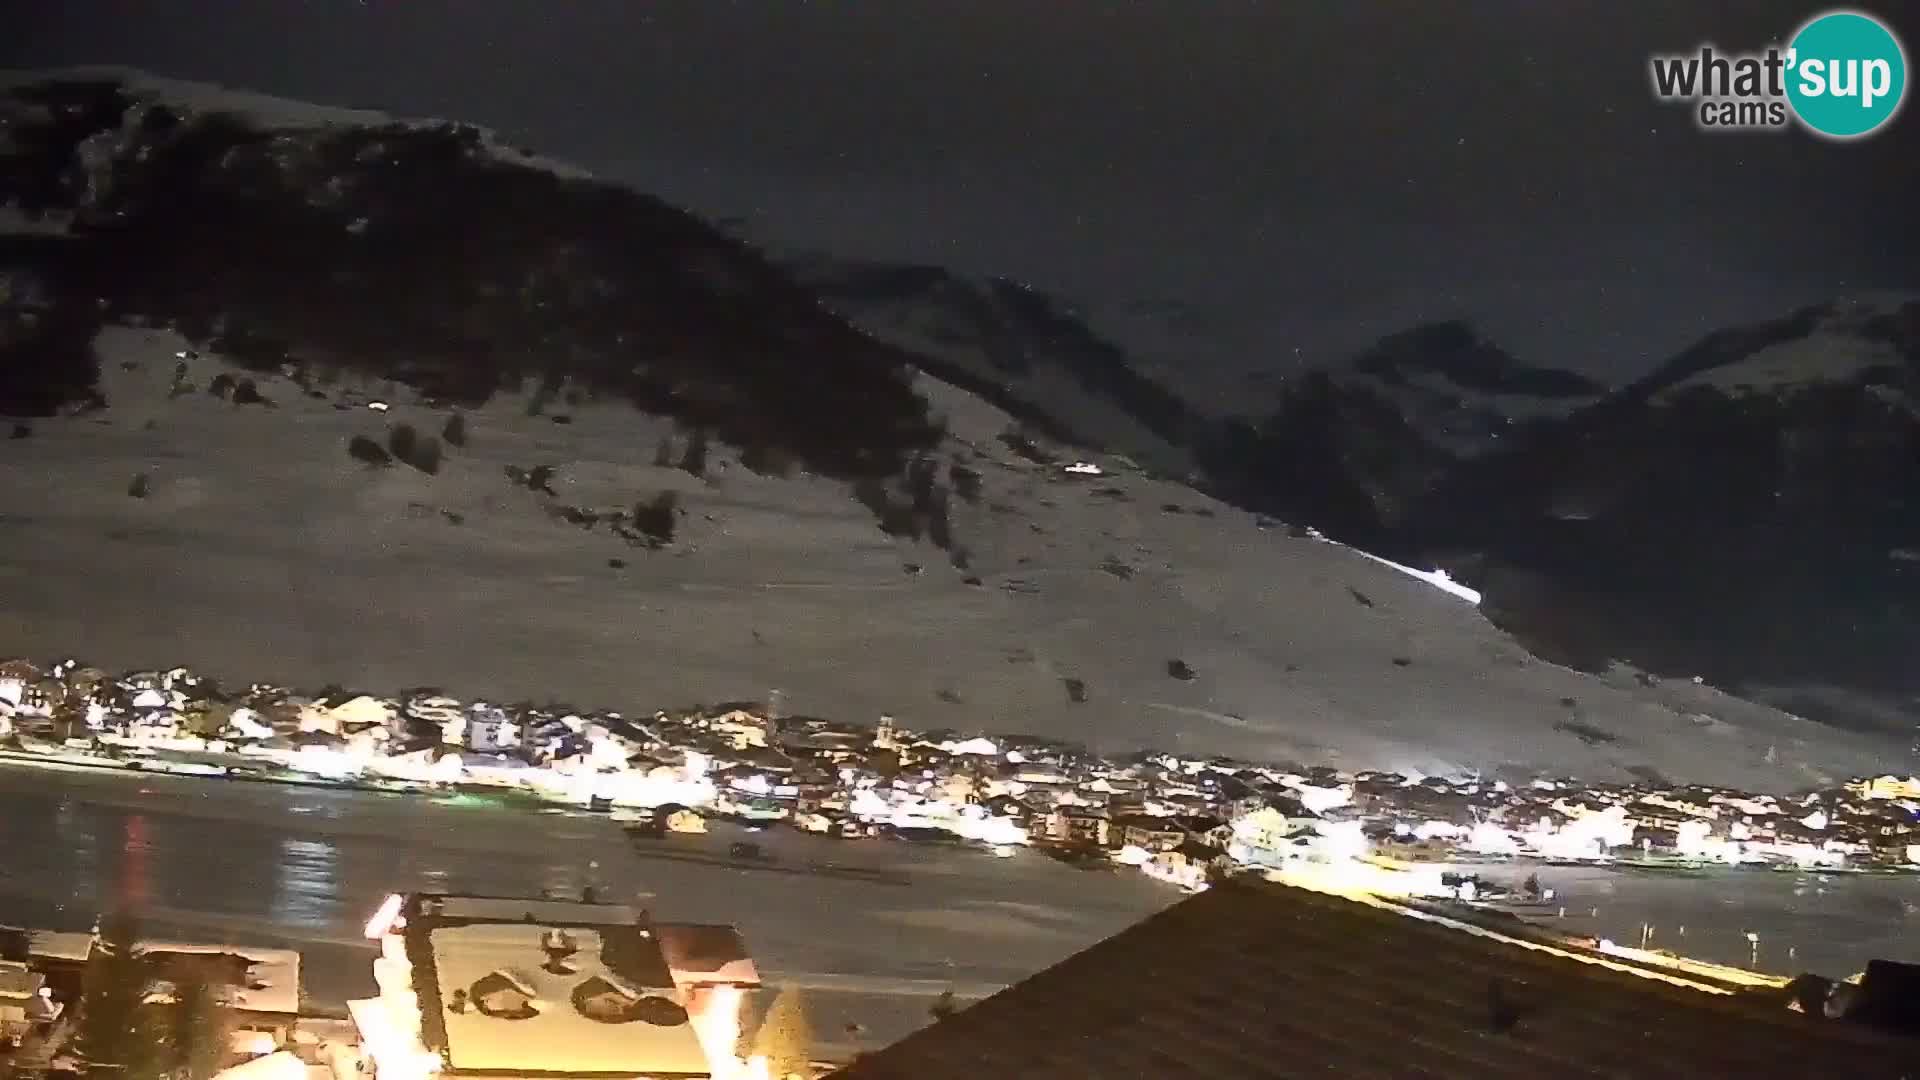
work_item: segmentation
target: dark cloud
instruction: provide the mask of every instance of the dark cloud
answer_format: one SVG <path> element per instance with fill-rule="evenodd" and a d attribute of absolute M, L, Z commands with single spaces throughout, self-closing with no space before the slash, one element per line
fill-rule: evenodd
<path fill-rule="evenodd" d="M 1763 0 L 1738 5 L 1577 2 L 1262 4 L 888 0 L 845 4 L 490 0 L 311 0 L 151 3 L 67 0 L 36 6 L 1 48 L 9 65 L 113 61 L 306 98 L 473 119 L 712 215 L 747 215 L 767 242 L 1000 271 L 1097 304 L 1179 300 L 1209 332 L 1185 354 L 1210 365 L 1280 366 L 1333 353 L 1411 320 L 1460 314 L 1480 319 L 1529 360 L 1622 375 L 1712 326 L 1861 287 L 1920 286 L 1912 244 L 1891 241 L 1920 234 L 1920 113 L 1863 144 L 1830 144 L 1798 134 L 1709 137 L 1649 96 L 1645 57 L 1713 42 L 1741 49 L 1781 38 L 1816 8 Z"/>

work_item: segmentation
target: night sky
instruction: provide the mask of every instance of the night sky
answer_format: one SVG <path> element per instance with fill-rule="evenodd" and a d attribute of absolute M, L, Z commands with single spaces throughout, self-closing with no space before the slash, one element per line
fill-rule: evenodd
<path fill-rule="evenodd" d="M 1713 328 L 1859 289 L 1920 287 L 1920 117 L 1911 104 L 1888 131 L 1858 144 L 1829 144 L 1800 133 L 1708 136 L 1649 94 L 1646 55 L 1713 43 L 1738 50 L 1781 40 L 1822 5 L 1808 3 L 1494 2 L 1161 3 L 874 0 L 830 4 L 550 0 L 44 0 L 11 17 L 0 65 L 115 63 L 319 101 L 469 119 L 710 216 L 742 216 L 768 246 L 917 261 L 1011 276 L 1078 301 L 1167 362 L 1285 372 L 1422 319 L 1472 317 L 1523 359 L 1623 379 Z M 1914 56 L 1920 49 L 1920 17 L 1882 2 Z"/>

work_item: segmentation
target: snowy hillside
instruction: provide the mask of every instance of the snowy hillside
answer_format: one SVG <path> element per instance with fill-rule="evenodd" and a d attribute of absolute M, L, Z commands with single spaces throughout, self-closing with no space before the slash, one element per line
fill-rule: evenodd
<path fill-rule="evenodd" d="M 464 414 L 464 447 L 446 446 L 437 472 L 357 461 L 346 449 L 354 435 L 385 443 L 394 424 L 441 431 L 448 416 L 395 387 L 334 388 L 319 397 L 284 379 L 257 381 L 268 404 L 237 405 L 206 390 L 226 368 L 201 356 L 175 377 L 184 342 L 164 330 L 110 329 L 102 337 L 107 411 L 33 424 L 31 436 L 5 443 L 0 482 L 10 504 L 0 652 L 77 652 L 106 665 L 188 662 L 219 677 L 343 683 L 385 690 L 430 683 L 484 696 L 541 696 L 627 709 L 783 693 L 789 709 L 857 718 L 889 712 L 925 727 L 1030 731 L 1119 748 L 1143 745 L 1345 765 L 1624 774 L 1637 767 L 1688 779 L 1780 787 L 1885 764 L 1885 743 L 1843 737 L 1685 683 L 1647 687 L 1624 672 L 1602 681 L 1535 661 L 1464 602 L 1345 549 L 1270 528 L 1188 490 L 1123 471 L 1094 477 L 1031 461 L 1001 444 L 1007 416 L 949 387 L 922 385 L 952 427 L 947 449 L 980 474 L 978 503 L 956 499 L 950 520 L 966 570 L 929 542 L 885 537 L 840 482 L 754 475 L 728 447 L 713 445 L 704 480 L 652 461 L 671 424 L 638 419 L 626 404 L 586 404 L 529 416 L 526 399 L 504 396 Z M 665 491 L 680 493 L 674 541 L 651 551 L 566 511 L 618 512 Z M 507 474 L 548 465 L 551 495 Z"/>
<path fill-rule="evenodd" d="M 1519 425 L 1562 418 L 1601 397 L 1606 387 L 1571 372 L 1524 365 L 1465 323 L 1447 322 L 1422 326 L 1387 337 L 1355 357 L 1345 370 L 1333 371 L 1331 378 L 1350 392 L 1370 392 L 1391 402 L 1413 431 L 1433 445 L 1454 454 L 1470 456 L 1496 449 Z"/>
<path fill-rule="evenodd" d="M 1696 391 L 1726 398 L 1770 397 L 1788 400 L 1832 386 L 1869 391 L 1920 416 L 1920 379 L 1912 352 L 1916 335 L 1920 335 L 1920 300 L 1903 294 L 1868 294 L 1798 312 L 1784 320 L 1713 336 L 1628 389 L 1628 393 L 1667 406 Z"/>
<path fill-rule="evenodd" d="M 1718 682 L 1816 713 L 1836 724 L 1905 733 L 1920 719 L 1920 687 L 1911 664 L 1912 643 L 1920 636 L 1920 575 L 1908 555 L 1920 523 L 1920 300 L 1881 297 L 1843 301 L 1711 335 L 1652 374 L 1452 475 L 1425 504 L 1408 514 L 1403 546 L 1471 554 L 1495 616 L 1542 651 L 1580 657 L 1589 664 L 1622 657 L 1659 670 L 1701 672 Z"/>
<path fill-rule="evenodd" d="M 1051 428 L 1085 443 L 1121 452 L 1162 474 L 1184 476 L 1194 467 L 1196 444 L 1205 441 L 1207 422 L 1176 394 L 1138 372 L 1124 349 L 1096 334 L 1065 303 L 1007 278 L 970 278 L 942 268 L 855 261 L 816 255 L 784 260 L 783 266 L 834 310 L 874 337 L 919 355 L 928 369 L 981 391 L 1027 415 L 1043 416 Z"/>
<path fill-rule="evenodd" d="M 1204 460 L 1213 489 L 1236 503 L 1316 526 L 1342 540 L 1405 554 L 1419 549 L 1400 543 L 1414 513 L 1470 463 L 1525 439 L 1531 429 L 1556 423 L 1597 398 L 1603 388 L 1575 374 L 1524 365 L 1461 322 L 1425 325 L 1388 336 L 1341 365 L 1313 370 L 1283 383 L 1276 406 L 1256 421 L 1229 421 Z"/>
<path fill-rule="evenodd" d="M 217 677 L 389 690 L 434 683 L 470 696 L 550 697 L 623 710 L 782 693 L 788 709 L 860 719 L 891 712 L 913 727 L 1036 732 L 1114 748 L 1144 746 L 1362 767 L 1663 776 L 1772 789 L 1888 767 L 1905 738 L 1836 732 L 1681 681 L 1580 674 L 1536 660 L 1468 603 L 1373 560 L 1147 475 L 1121 460 L 1050 444 L 993 403 L 923 372 L 953 369 L 856 332 L 749 248 L 655 200 L 547 171 L 470 128 L 329 115 L 286 129 L 195 112 L 172 86 L 164 109 L 102 83 L 18 94 L 0 184 L 33 226 L 0 239 L 0 404 L 17 426 L 1 446 L 0 653 L 79 654 L 111 668 L 186 663 Z"/>

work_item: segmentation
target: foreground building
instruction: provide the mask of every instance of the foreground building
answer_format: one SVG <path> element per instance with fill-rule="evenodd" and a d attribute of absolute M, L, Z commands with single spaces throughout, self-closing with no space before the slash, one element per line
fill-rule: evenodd
<path fill-rule="evenodd" d="M 1309 1076 L 1495 1078 L 1739 1077 L 1874 1080 L 1920 1075 L 1920 1042 L 1826 1015 L 1833 999 L 1794 1012 L 1795 993 L 1777 986 L 1742 986 L 1735 972 L 1519 937 L 1527 930 L 1466 925 L 1434 914 L 1264 882 L 1235 882 L 1210 889 L 834 1074 L 844 1080 L 969 1080 L 981 1077 L 1137 1077 L 1170 1080 Z"/>
<path fill-rule="evenodd" d="M 380 996 L 348 1003 L 365 1055 L 381 1080 L 420 1080 L 431 1075 L 537 1078 L 735 1078 L 753 1075 L 737 1055 L 743 995 L 761 982 L 737 932 L 730 926 L 656 923 L 643 911 L 626 905 L 451 895 L 390 897 L 366 928 L 383 949 L 374 969 Z"/>
<path fill-rule="evenodd" d="M 301 981 L 300 953 L 293 950 L 142 938 L 135 947 L 151 968 L 156 988 L 166 994 L 177 982 L 190 981 L 211 985 L 232 1012 L 232 1049 L 241 1054 L 267 1053 L 288 1043 L 299 1018 Z M 81 997 L 85 968 L 99 940 L 92 932 L 27 931 L 26 964 L 44 976 L 45 985 L 63 1000 L 74 1001 Z"/>
<path fill-rule="evenodd" d="M 61 1005 L 51 1000 L 44 975 L 31 969 L 24 962 L 0 960 L 0 1049 L 17 1046 L 35 1028 L 57 1020 L 61 1012 Z"/>

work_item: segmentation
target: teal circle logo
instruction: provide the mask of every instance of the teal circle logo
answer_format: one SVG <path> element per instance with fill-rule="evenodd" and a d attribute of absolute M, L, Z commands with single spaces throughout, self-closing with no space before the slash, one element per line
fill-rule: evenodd
<path fill-rule="evenodd" d="M 1815 133 L 1834 139 L 1852 139 L 1872 133 L 1892 120 L 1903 102 L 1907 78 L 1906 57 L 1899 41 L 1887 26 L 1871 16 L 1852 11 L 1834 11 L 1815 17 L 1800 29 L 1789 44 L 1786 97 L 1801 123 Z"/>

